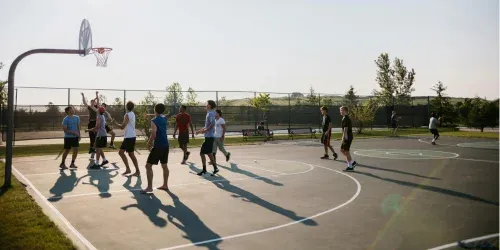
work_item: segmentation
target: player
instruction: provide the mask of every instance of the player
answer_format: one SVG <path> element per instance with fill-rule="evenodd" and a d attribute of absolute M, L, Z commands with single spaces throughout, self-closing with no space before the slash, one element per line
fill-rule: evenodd
<path fill-rule="evenodd" d="M 342 130 L 343 131 L 341 147 L 341 151 L 346 157 L 347 162 L 347 166 L 346 171 L 352 171 L 357 164 L 355 160 L 354 162 L 350 154 L 350 147 L 353 140 L 352 125 L 351 119 L 350 118 L 348 114 L 348 108 L 344 106 L 343 105 L 340 109 L 340 114 L 343 116 L 341 124 Z"/>
<path fill-rule="evenodd" d="M 212 176 L 216 174 L 219 170 L 217 167 L 216 162 L 213 156 L 214 135 L 215 129 L 215 113 L 214 109 L 216 106 L 215 102 L 212 100 L 207 101 L 206 109 L 207 113 L 206 116 L 205 127 L 195 132 L 199 134 L 203 133 L 205 135 L 205 139 L 201 147 L 200 154 L 202 160 L 203 170 L 197 174 L 201 176 L 201 175 L 207 173 L 206 168 L 206 159 L 205 155 L 208 155 L 210 162 L 213 165 L 214 169 Z"/>
<path fill-rule="evenodd" d="M 109 147 L 110 148 L 116 149 L 114 142 L 116 134 L 113 130 L 113 128 L 108 125 L 109 123 L 113 124 L 114 123 L 114 119 L 111 116 L 107 110 L 105 113 L 105 117 L 107 118 L 106 122 L 106 126 L 105 128 L 107 133 L 111 135 L 111 139 Z M 106 103 L 102 103 L 102 106 L 106 109 L 107 109 L 107 105 Z"/>
<path fill-rule="evenodd" d="M 80 120 L 79 116 L 73 114 L 75 113 L 73 107 L 69 106 L 65 108 L 65 112 L 67 115 L 63 120 L 62 124 L 64 132 L 64 152 L 62 156 L 62 161 L 60 165 L 60 169 L 67 169 L 65 162 L 71 148 L 73 150 L 72 159 L 70 167 L 73 169 L 78 167 L 74 164 L 78 154 L 79 142 L 81 140 L 80 131 L 81 126 L 80 125 Z"/>
<path fill-rule="evenodd" d="M 226 151 L 225 147 L 224 146 L 224 142 L 226 130 L 225 121 L 222 117 L 222 111 L 218 109 L 217 108 L 215 115 L 216 122 L 215 123 L 215 131 L 214 138 L 213 155 L 214 161 L 216 161 L 216 157 L 217 149 L 218 149 L 222 152 L 226 159 L 227 162 L 228 160 L 229 162 L 231 153 Z"/>
<path fill-rule="evenodd" d="M 392 111 L 391 120 L 392 134 L 393 136 L 397 136 L 396 131 L 397 133 L 398 124 L 397 126 L 398 118 L 395 110 Z"/>
<path fill-rule="evenodd" d="M 438 119 L 436 119 L 437 114 L 433 112 L 432 111 L 431 116 L 429 123 L 429 129 L 430 131 L 433 135 L 433 139 L 431 143 L 432 145 L 436 145 L 435 141 L 440 137 L 439 133 L 437 129 L 437 125 L 440 124 L 440 118 Z"/>
<path fill-rule="evenodd" d="M 123 124 L 120 124 L 114 120 L 113 120 L 116 126 L 125 131 L 124 135 L 124 139 L 119 150 L 119 154 L 123 161 L 126 167 L 126 171 L 121 175 L 126 175 L 131 173 L 127 157 L 126 158 L 125 151 L 132 161 L 134 165 L 136 171 L 132 176 L 140 177 L 140 172 L 137 159 L 135 155 L 136 133 L 135 129 L 136 119 L 135 113 L 133 111 L 135 104 L 129 100 L 126 105 L 127 112 L 124 116 Z"/>
<path fill-rule="evenodd" d="M 92 156 L 89 158 L 93 160 L 95 151 L 94 145 L 95 146 L 96 133 L 92 130 L 96 125 L 97 110 L 99 102 L 98 93 L 98 91 L 96 91 L 96 98 L 91 100 L 89 104 L 87 101 L 85 97 L 83 92 L 81 93 L 82 97 L 83 104 L 88 107 L 87 108 L 89 113 L 89 119 L 88 126 L 86 131 L 88 131 L 90 139 L 89 152 Z"/>
<path fill-rule="evenodd" d="M 331 137 L 332 121 L 329 115 L 328 114 L 328 109 L 326 106 L 322 106 L 320 110 L 323 116 L 322 122 L 323 130 L 322 128 L 323 133 L 321 138 L 321 142 L 324 146 L 324 150 L 325 154 L 324 155 L 321 159 L 329 159 L 328 150 L 329 148 L 332 152 L 335 161 L 338 157 L 338 156 L 333 147 L 331 146 L 330 141 Z"/>
<path fill-rule="evenodd" d="M 107 133 L 105 128 L 106 124 L 106 121 L 104 116 L 105 112 L 105 108 L 101 106 L 98 110 L 99 115 L 97 116 L 96 125 L 92 130 L 97 133 L 96 136 L 95 146 L 96 156 L 96 162 L 90 167 L 93 169 L 98 169 L 103 166 L 109 163 L 106 159 L 102 148 L 106 148 L 107 144 Z M 101 165 L 99 165 L 99 162 L 101 156 L 103 160 Z"/>
<path fill-rule="evenodd" d="M 183 151 L 184 152 L 183 157 L 182 163 L 180 164 L 185 164 L 187 159 L 189 158 L 190 153 L 187 149 L 187 145 L 189 142 L 189 126 L 191 129 L 192 137 L 194 140 L 194 131 L 193 126 L 191 120 L 191 116 L 187 113 L 186 112 L 187 107 L 185 105 L 181 105 L 180 109 L 179 110 L 179 114 L 176 115 L 176 121 L 173 136 L 175 140 L 177 130 L 179 130 L 178 142 L 180 147 Z"/>
<path fill-rule="evenodd" d="M 149 139 L 147 143 L 147 147 L 150 152 L 147 160 L 146 169 L 148 184 L 147 188 L 142 190 L 141 193 L 149 193 L 153 192 L 152 185 L 153 178 L 153 174 L 152 165 L 157 165 L 160 161 L 163 171 L 163 185 L 157 189 L 168 191 L 168 183 L 169 171 L 167 163 L 168 163 L 169 149 L 169 144 L 167 136 L 167 118 L 163 114 L 165 111 L 165 105 L 160 103 L 155 105 L 154 109 L 155 113 L 155 117 L 151 121 L 151 134 Z"/>

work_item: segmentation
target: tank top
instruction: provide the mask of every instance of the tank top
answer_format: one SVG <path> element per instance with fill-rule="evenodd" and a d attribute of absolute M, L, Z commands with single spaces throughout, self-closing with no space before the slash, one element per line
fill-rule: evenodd
<path fill-rule="evenodd" d="M 156 125 L 157 129 L 156 136 L 154 143 L 154 147 L 157 148 L 165 148 L 169 147 L 168 140 L 166 132 L 167 132 L 167 120 L 165 116 L 163 115 L 159 115 L 161 116 L 157 116 L 152 120 L 155 125 Z"/>
<path fill-rule="evenodd" d="M 87 107 L 89 112 L 89 121 L 96 121 L 97 114 L 98 113 L 89 107 Z"/>
<path fill-rule="evenodd" d="M 135 115 L 132 111 L 127 113 L 126 112 L 125 116 L 128 116 L 129 121 L 126 126 L 125 129 L 124 138 L 134 138 L 136 137 L 135 124 Z"/>

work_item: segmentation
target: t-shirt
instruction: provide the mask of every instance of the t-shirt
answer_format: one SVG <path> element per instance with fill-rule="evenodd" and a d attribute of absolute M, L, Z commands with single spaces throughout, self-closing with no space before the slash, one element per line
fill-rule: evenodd
<path fill-rule="evenodd" d="M 327 114 L 323 116 L 322 124 L 323 128 L 323 133 L 327 131 L 328 131 L 329 127 L 330 122 L 331 124 L 331 119 L 329 115 Z"/>
<path fill-rule="evenodd" d="M 87 107 L 87 108 L 89 112 L 89 121 L 96 121 L 97 114 L 98 113 L 91 108 L 92 107 Z"/>
<path fill-rule="evenodd" d="M 391 118 L 391 122 L 392 124 L 396 124 L 397 123 L 397 119 L 396 114 L 392 114 Z"/>
<path fill-rule="evenodd" d="M 221 117 L 218 117 L 220 118 L 216 120 L 215 125 L 215 132 L 214 137 L 219 138 L 221 138 L 223 133 L 223 130 L 222 125 L 225 124 L 225 120 Z"/>
<path fill-rule="evenodd" d="M 168 148 L 169 146 L 167 135 L 167 118 L 163 115 L 159 115 L 161 116 L 156 116 L 152 121 L 156 126 L 157 127 L 156 136 L 154 143 L 154 147 L 157 148 Z"/>
<path fill-rule="evenodd" d="M 437 125 L 438 121 L 435 117 L 431 117 L 430 120 L 429 125 L 429 129 L 437 129 Z"/>
<path fill-rule="evenodd" d="M 191 117 L 189 114 L 185 113 L 180 113 L 176 115 L 176 123 L 179 130 L 179 133 L 184 132 L 189 132 L 189 124 L 191 121 Z"/>
<path fill-rule="evenodd" d="M 347 127 L 347 134 L 348 140 L 352 140 L 353 138 L 352 127 L 352 123 L 350 117 L 347 115 L 345 115 L 342 120 L 341 125 L 343 131 L 345 127 L 346 129 Z"/>
<path fill-rule="evenodd" d="M 100 122 L 100 126 L 97 129 L 97 136 L 102 137 L 107 136 L 107 132 L 105 127 L 106 125 L 106 121 L 104 115 L 100 115 L 96 118 L 98 118 Z"/>
<path fill-rule="evenodd" d="M 211 125 L 215 123 L 215 111 L 211 110 L 212 111 L 207 112 L 205 124 L 205 128 L 207 128 Z M 211 138 L 209 137 L 214 137 L 215 130 L 215 126 L 210 129 L 206 131 L 205 136 L 206 137 Z"/>
<path fill-rule="evenodd" d="M 63 120 L 62 125 L 67 127 L 67 131 L 78 132 L 79 128 L 78 127 L 80 120 L 79 116 L 74 115 L 72 116 L 66 116 Z M 78 136 L 76 135 L 65 132 L 64 138 L 77 138 Z"/>

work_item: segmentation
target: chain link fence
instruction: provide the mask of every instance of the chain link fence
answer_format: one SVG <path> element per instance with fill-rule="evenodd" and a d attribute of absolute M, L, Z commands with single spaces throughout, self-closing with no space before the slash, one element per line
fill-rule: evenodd
<path fill-rule="evenodd" d="M 166 113 L 170 116 L 177 114 L 180 103 L 188 106 L 187 112 L 191 114 L 195 129 L 203 128 L 206 111 L 204 103 L 210 99 L 214 100 L 222 111 L 230 132 L 239 132 L 243 129 L 256 128 L 260 122 L 264 122 L 266 127 L 272 130 L 284 130 L 295 127 L 306 127 L 321 128 L 321 120 L 320 106 L 327 106 L 335 128 L 340 126 L 341 117 L 338 110 L 343 104 L 343 96 L 337 95 L 290 93 L 268 93 L 271 101 L 264 110 L 255 108 L 250 104 L 250 100 L 259 96 L 260 92 L 199 91 L 195 92 L 180 91 L 171 93 L 163 90 L 107 90 L 98 90 L 98 98 L 109 105 L 107 110 L 115 120 L 121 122 L 125 113 L 125 103 L 130 100 L 136 104 L 136 110 L 146 104 L 148 111 L 153 112 L 152 103 L 162 102 L 167 105 Z M 84 89 L 59 89 L 24 87 L 18 87 L 16 91 L 14 120 L 15 132 L 14 138 L 16 141 L 29 140 L 63 138 L 62 120 L 65 116 L 64 107 L 73 106 L 77 115 L 81 117 L 82 130 L 88 127 L 88 112 L 87 107 L 83 105 L 81 94 L 83 92 L 88 100 L 96 97 L 96 90 Z M 419 127 L 428 125 L 429 113 L 429 97 L 413 97 L 411 105 L 395 105 L 378 107 L 372 127 L 389 127 L 392 110 L 397 110 L 397 114 L 400 118 L 399 127 Z M 8 118 L 4 108 L 0 108 L 0 124 L 4 125 Z M 361 103 L 372 98 L 368 96 L 361 96 L 357 99 Z M 123 131 L 115 129 L 116 136 L 123 136 Z M 173 133 L 173 126 L 169 126 L 169 133 Z M 138 135 L 144 135 L 141 131 L 137 130 Z M 82 137 L 89 137 L 82 131 Z M 41 98 L 45 104 L 41 105 Z"/>

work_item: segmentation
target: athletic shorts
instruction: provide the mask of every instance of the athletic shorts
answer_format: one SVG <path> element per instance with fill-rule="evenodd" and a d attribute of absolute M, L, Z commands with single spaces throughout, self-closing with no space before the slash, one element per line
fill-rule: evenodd
<path fill-rule="evenodd" d="M 393 129 L 397 128 L 397 123 L 392 123 L 391 126 Z"/>
<path fill-rule="evenodd" d="M 77 138 L 64 138 L 64 149 L 78 148 L 79 146 L 79 141 L 78 139 L 80 138 L 75 137 Z"/>
<path fill-rule="evenodd" d="M 96 121 L 89 121 L 87 129 L 88 128 L 89 129 L 93 129 L 96 125 Z M 92 133 L 96 133 L 91 131 L 90 131 Z"/>
<path fill-rule="evenodd" d="M 439 135 L 439 133 L 437 129 L 429 129 L 432 134 L 435 135 Z"/>
<path fill-rule="evenodd" d="M 169 151 L 169 147 L 166 147 L 162 148 L 152 148 L 149 154 L 147 161 L 148 164 L 154 165 L 158 165 L 158 161 L 159 162 L 162 164 L 167 164 L 168 162 Z"/>
<path fill-rule="evenodd" d="M 342 149 L 340 150 L 348 151 L 350 150 L 351 142 L 352 144 L 352 139 L 350 140 L 343 140 L 340 148 Z"/>
<path fill-rule="evenodd" d="M 201 149 L 200 153 L 203 154 L 211 154 L 213 153 L 214 137 L 205 137 L 205 139 L 201 147 Z"/>
<path fill-rule="evenodd" d="M 179 145 L 184 145 L 189 143 L 189 131 L 182 131 L 184 132 L 179 132 L 178 139 L 177 137 Z"/>
<path fill-rule="evenodd" d="M 129 153 L 135 151 L 136 138 L 135 137 L 133 138 L 125 138 L 122 143 L 120 147 L 120 150 L 124 150 Z"/>
<path fill-rule="evenodd" d="M 106 148 L 107 146 L 107 136 L 97 136 L 96 138 L 95 147 L 98 148 Z"/>
<path fill-rule="evenodd" d="M 108 124 L 106 124 L 105 127 L 107 133 L 108 133 L 113 130 L 113 129 L 108 126 Z"/>
<path fill-rule="evenodd" d="M 321 139 L 321 143 L 324 145 L 330 145 L 330 141 L 331 135 L 325 135 L 323 132 Z"/>

